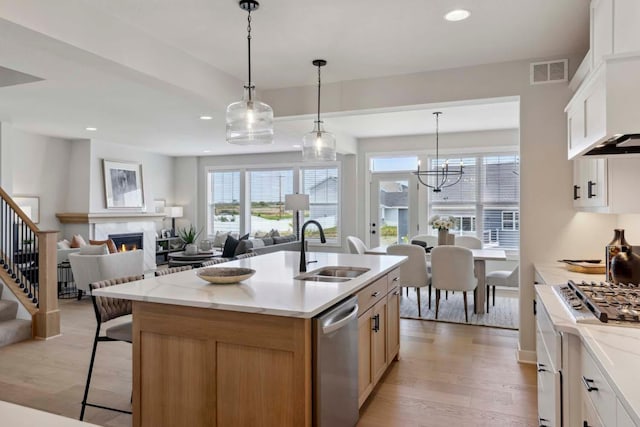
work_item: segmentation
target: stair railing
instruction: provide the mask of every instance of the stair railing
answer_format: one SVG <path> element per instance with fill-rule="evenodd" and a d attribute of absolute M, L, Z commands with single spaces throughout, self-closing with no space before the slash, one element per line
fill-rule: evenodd
<path fill-rule="evenodd" d="M 7 193 L 0 187 L 0 278 L 21 302 L 32 317 L 32 335 L 37 338 L 49 338 L 60 334 L 60 316 L 57 298 L 57 256 L 56 245 L 57 231 L 46 231 L 40 230 Z"/>

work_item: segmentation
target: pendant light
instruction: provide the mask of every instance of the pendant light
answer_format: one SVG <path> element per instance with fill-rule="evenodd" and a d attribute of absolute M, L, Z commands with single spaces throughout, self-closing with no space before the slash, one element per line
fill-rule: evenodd
<path fill-rule="evenodd" d="M 320 119 L 321 68 L 327 64 L 327 61 L 322 59 L 316 59 L 311 63 L 318 68 L 318 102 L 317 119 L 314 123 L 314 127 L 312 131 L 304 135 L 303 140 L 303 161 L 336 161 L 336 140 L 333 134 L 324 130 L 323 123 Z"/>
<path fill-rule="evenodd" d="M 419 161 L 417 171 L 412 173 L 417 176 L 420 183 L 427 187 L 432 188 L 435 193 L 442 192 L 442 188 L 450 187 L 458 183 L 464 173 L 463 170 L 464 166 L 462 161 L 459 167 L 460 168 L 450 167 L 447 159 L 439 168 L 439 117 L 443 112 L 434 112 L 433 114 L 436 119 L 436 158 L 435 169 L 431 170 L 420 170 L 420 163 Z M 427 178 L 427 182 L 423 181 L 423 177 Z"/>
<path fill-rule="evenodd" d="M 259 8 L 259 3 L 255 0 L 239 0 L 239 7 L 248 13 L 247 39 L 248 47 L 248 81 L 244 88 L 244 95 L 241 101 L 230 104 L 227 108 L 226 113 L 226 139 L 228 143 L 240 145 L 256 145 L 269 144 L 273 143 L 273 109 L 268 105 L 259 101 L 255 97 L 255 87 L 251 79 L 251 13 Z"/>

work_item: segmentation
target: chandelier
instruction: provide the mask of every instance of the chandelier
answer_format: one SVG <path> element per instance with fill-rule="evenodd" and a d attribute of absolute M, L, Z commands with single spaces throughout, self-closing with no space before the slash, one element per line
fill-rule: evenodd
<path fill-rule="evenodd" d="M 244 88 L 244 95 L 241 101 L 235 102 L 228 106 L 226 112 L 226 139 L 228 143 L 240 145 L 256 145 L 269 144 L 273 143 L 273 111 L 270 106 L 257 100 L 254 93 L 255 89 L 251 79 L 251 12 L 257 10 L 259 6 L 258 0 L 239 0 L 239 7 L 243 10 L 248 12 L 247 40 L 248 44 L 248 81 Z"/>
<path fill-rule="evenodd" d="M 447 160 L 439 167 L 439 117 L 443 112 L 434 112 L 433 114 L 436 119 L 436 157 L 435 168 L 432 170 L 420 170 L 420 162 L 418 162 L 418 168 L 413 174 L 417 176 L 419 182 L 425 186 L 433 189 L 433 192 L 437 193 L 442 191 L 442 188 L 450 187 L 458 183 L 462 178 L 464 166 L 462 160 L 458 168 L 449 166 L 449 161 Z"/>
<path fill-rule="evenodd" d="M 327 61 L 323 59 L 312 60 L 312 64 L 318 68 L 318 86 L 317 119 L 314 123 L 314 127 L 312 131 L 304 135 L 303 140 L 303 161 L 312 161 L 316 160 L 323 161 L 336 161 L 336 140 L 333 134 L 324 130 L 323 123 L 320 119 L 320 100 L 321 78 L 321 68 L 327 64 Z"/>

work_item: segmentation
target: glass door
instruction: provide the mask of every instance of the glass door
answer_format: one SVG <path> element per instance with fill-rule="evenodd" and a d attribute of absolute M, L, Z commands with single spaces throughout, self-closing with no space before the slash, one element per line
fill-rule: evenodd
<path fill-rule="evenodd" d="M 371 200 L 369 230 L 370 234 L 369 243 L 370 247 L 385 246 L 397 243 L 409 243 L 410 238 L 419 233 L 418 220 L 418 185 L 414 175 L 407 173 L 376 173 L 372 174 L 370 193 Z"/>

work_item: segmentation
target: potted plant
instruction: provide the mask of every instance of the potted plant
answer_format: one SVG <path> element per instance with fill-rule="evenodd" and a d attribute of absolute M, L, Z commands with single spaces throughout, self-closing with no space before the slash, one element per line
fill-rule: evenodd
<path fill-rule="evenodd" d="M 198 248 L 196 244 L 196 241 L 203 229 L 197 232 L 194 226 L 190 224 L 189 228 L 178 229 L 178 235 L 185 244 L 184 252 L 188 255 L 198 254 Z"/>

